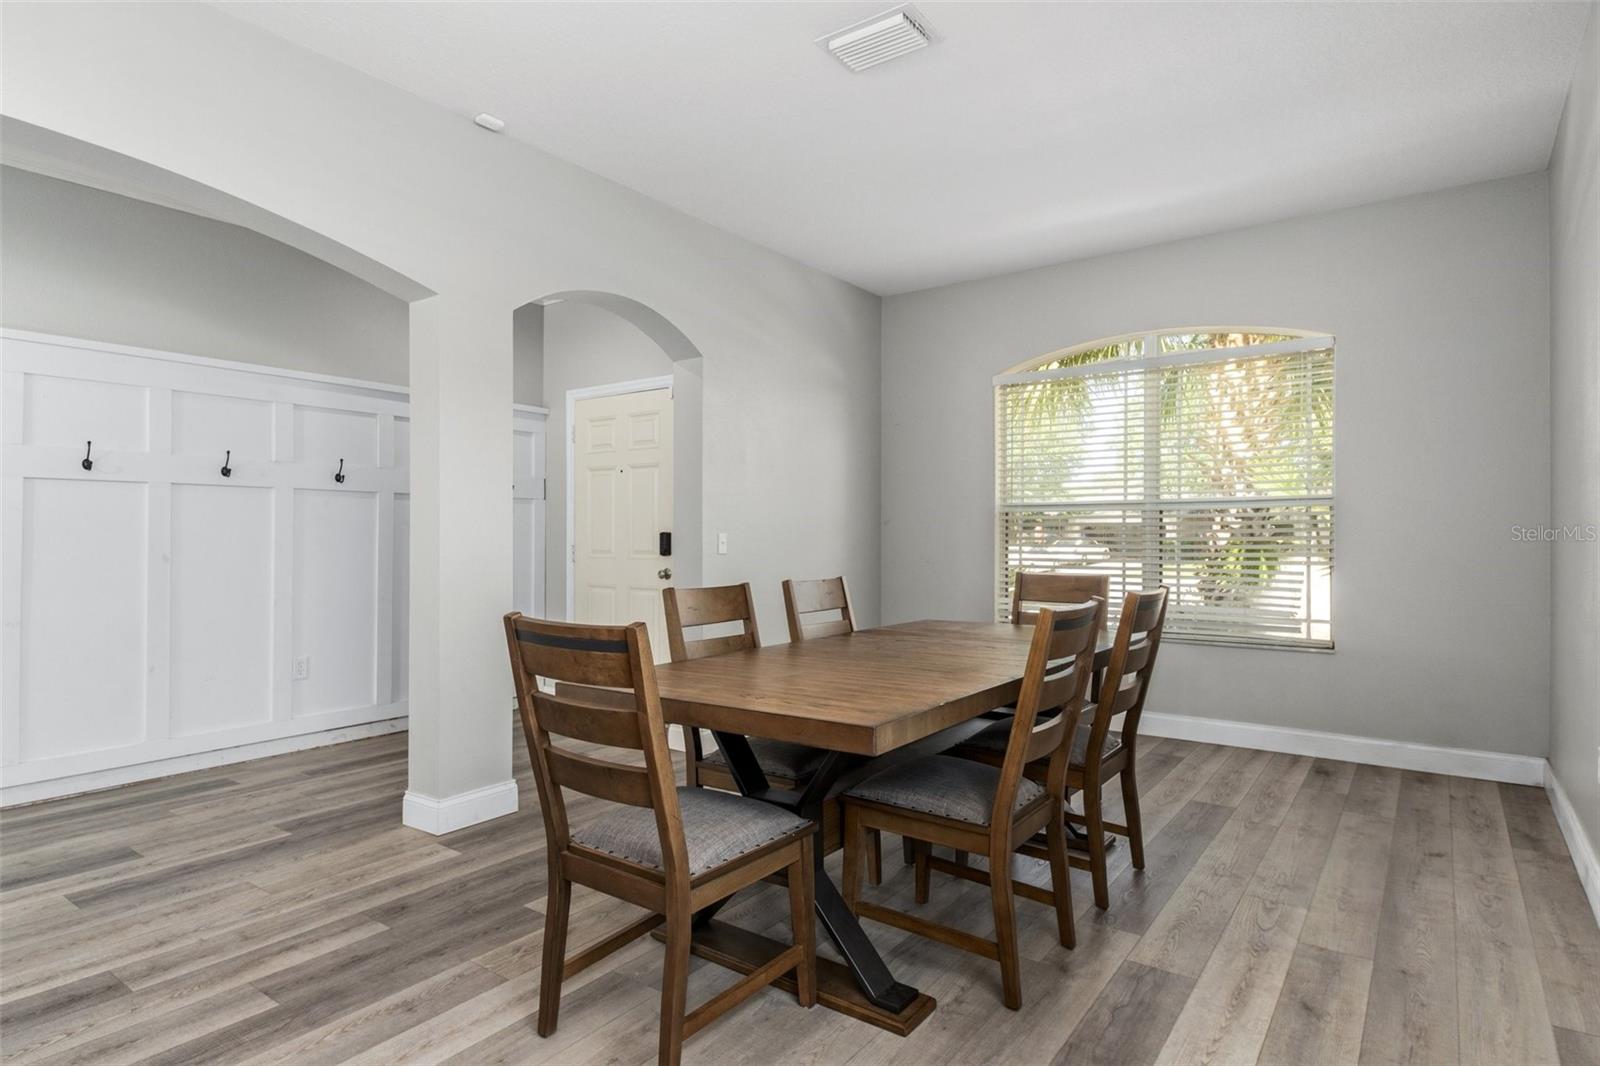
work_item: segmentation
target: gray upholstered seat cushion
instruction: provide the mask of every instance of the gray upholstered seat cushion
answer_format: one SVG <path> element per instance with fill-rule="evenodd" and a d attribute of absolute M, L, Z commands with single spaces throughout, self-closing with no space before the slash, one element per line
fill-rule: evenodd
<path fill-rule="evenodd" d="M 1002 753 L 1006 750 L 1012 725 L 1011 719 L 1007 719 L 993 723 L 966 742 L 972 746 Z M 1072 766 L 1082 766 L 1085 761 L 1088 745 L 1092 730 L 1092 722 L 1081 722 L 1073 741 L 1069 761 Z M 1103 756 L 1110 756 L 1121 747 L 1120 733 L 1108 731 Z"/>
<path fill-rule="evenodd" d="M 919 811 L 976 825 L 989 825 L 1001 772 L 997 768 L 981 763 L 948 756 L 933 756 L 895 767 L 868 779 L 849 791 L 848 796 L 876 803 Z M 1043 795 L 1043 786 L 1024 778 L 1019 784 L 1015 805 L 1019 809 Z"/>
<path fill-rule="evenodd" d="M 812 824 L 806 820 L 770 804 L 729 793 L 705 789 L 677 788 L 691 878 Z M 621 805 L 571 833 L 574 843 L 660 870 L 662 864 L 660 839 L 653 809 Z"/>
<path fill-rule="evenodd" d="M 750 738 L 749 742 L 757 761 L 764 773 L 799 780 L 810 776 L 828 753 L 824 750 L 788 742 L 755 738 Z M 719 750 L 706 755 L 704 762 L 725 766 L 726 760 L 724 753 Z"/>

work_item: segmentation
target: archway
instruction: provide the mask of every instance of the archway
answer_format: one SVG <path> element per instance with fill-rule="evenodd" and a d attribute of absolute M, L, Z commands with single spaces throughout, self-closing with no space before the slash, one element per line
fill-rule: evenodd
<path fill-rule="evenodd" d="M 702 456 L 703 353 L 682 331 L 656 309 L 630 297 L 605 291 L 576 289 L 553 292 L 514 311 L 514 397 L 519 402 L 540 404 L 548 409 L 547 452 L 545 615 L 574 619 L 577 608 L 573 579 L 575 528 L 571 471 L 573 410 L 580 398 L 670 384 L 672 419 L 672 549 L 662 568 L 671 570 L 671 584 L 700 585 L 704 571 Z"/>
<path fill-rule="evenodd" d="M 436 295 L 432 288 L 355 249 L 257 205 L 190 178 L 121 153 L 0 114 L 0 155 L 7 165 L 169 207 L 246 228 L 326 262 L 407 303 Z"/>

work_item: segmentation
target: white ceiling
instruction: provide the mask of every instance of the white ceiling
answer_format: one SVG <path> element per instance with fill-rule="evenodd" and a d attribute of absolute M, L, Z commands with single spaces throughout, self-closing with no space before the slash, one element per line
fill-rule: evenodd
<path fill-rule="evenodd" d="M 1590 5 L 1578 3 L 918 3 L 942 40 L 928 50 L 852 75 L 813 42 L 816 37 L 885 9 L 887 2 L 806 3 L 227 3 L 225 11 L 469 117 L 485 110 L 508 121 L 506 133 L 872 291 L 888 294 L 1533 170 L 1546 165 Z"/>

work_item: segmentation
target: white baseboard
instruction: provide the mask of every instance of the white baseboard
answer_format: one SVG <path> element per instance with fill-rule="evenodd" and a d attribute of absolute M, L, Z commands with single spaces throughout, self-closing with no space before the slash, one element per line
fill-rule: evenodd
<path fill-rule="evenodd" d="M 1140 734 L 1323 758 L 1526 785 L 1544 784 L 1546 761 L 1541 757 L 1444 747 L 1367 737 L 1172 714 L 1144 713 L 1140 721 Z"/>
<path fill-rule="evenodd" d="M 442 835 L 476 824 L 518 812 L 518 790 L 514 781 L 508 780 L 441 799 L 407 790 L 403 800 L 403 825 L 435 835 Z"/>
<path fill-rule="evenodd" d="M 76 795 L 159 778 L 402 731 L 408 726 L 406 716 L 249 743 L 227 748 L 172 757 L 45 780 L 17 783 L 0 788 L 0 807 L 8 807 Z"/>
<path fill-rule="evenodd" d="M 1545 789 L 1596 920 L 1600 923 L 1600 858 L 1579 819 L 1567 794 L 1547 761 L 1543 781 Z"/>

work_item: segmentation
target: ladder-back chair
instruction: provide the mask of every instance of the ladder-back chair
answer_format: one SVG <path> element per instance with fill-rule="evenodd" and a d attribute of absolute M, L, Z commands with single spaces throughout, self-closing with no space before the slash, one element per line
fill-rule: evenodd
<path fill-rule="evenodd" d="M 706 790 L 675 787 L 647 632 L 643 623 L 612 627 L 542 621 L 512 612 L 503 620 L 518 702 L 545 828 L 549 871 L 537 1031 L 547 1037 L 556 1030 L 562 982 L 664 923 L 666 956 L 662 985 L 659 1060 L 677 1065 L 684 1040 L 764 986 L 793 971 L 800 1004 L 809 1007 L 815 1002 L 812 823 L 754 799 Z M 691 918 L 695 912 L 774 874 L 785 876 L 788 889 L 794 943 L 742 980 L 686 1013 Z M 653 913 L 573 955 L 565 955 L 572 884 L 577 883 L 649 910 Z M 569 816 L 566 789 L 601 801 L 613 808 L 595 816 L 586 809 L 577 829 Z M 642 764 L 603 757 L 609 748 L 642 755 Z M 540 680 L 561 685 L 557 693 L 545 692 Z"/>
<path fill-rule="evenodd" d="M 672 662 L 682 662 L 761 647 L 752 592 L 748 583 L 736 585 L 704 588 L 666 588 L 663 595 L 669 646 Z M 758 763 L 775 787 L 793 788 L 813 773 L 827 753 L 804 745 L 753 737 L 748 740 Z M 736 792 L 736 785 L 721 751 L 705 754 L 699 729 L 686 727 L 687 741 L 686 780 L 691 786 L 704 785 Z M 689 632 L 700 627 L 737 624 L 740 630 L 735 633 L 697 638 Z"/>
<path fill-rule="evenodd" d="M 1013 893 L 1054 906 L 1060 943 L 1069 948 L 1075 944 L 1068 861 L 1063 821 L 1068 751 L 1077 729 L 1094 656 L 1103 602 L 1058 610 L 1039 610 L 1015 715 L 995 726 L 1007 730 L 1006 751 L 998 766 L 941 755 L 894 767 L 863 782 L 845 794 L 845 861 L 842 884 L 846 903 L 855 913 L 999 961 L 1004 1003 L 1011 1010 L 1021 1007 L 1021 976 Z M 928 902 L 930 870 L 936 869 L 990 886 L 996 940 L 987 940 L 960 929 L 860 899 L 861 866 L 870 827 L 898 833 L 914 841 L 916 903 Z M 1034 834 L 1043 831 L 1052 878 L 1050 890 L 1011 879 L 1011 855 L 1030 848 Z M 988 870 L 961 865 L 931 855 L 933 844 L 988 856 Z M 1050 767 L 1044 786 L 1029 779 L 1024 770 L 1038 760 Z"/>
<path fill-rule="evenodd" d="M 1143 870 L 1145 863 L 1136 772 L 1138 724 L 1148 693 L 1164 625 L 1168 593 L 1163 586 L 1151 592 L 1131 591 L 1126 594 L 1109 660 L 1100 681 L 1100 693 L 1092 703 L 1092 716 L 1079 726 L 1072 743 L 1068 768 L 1067 792 L 1082 791 L 1083 814 L 1068 812 L 1066 820 L 1085 829 L 1087 856 L 1074 850 L 1072 864 L 1090 870 L 1096 905 L 1103 910 L 1109 906 L 1105 832 L 1128 838 L 1132 867 Z M 955 750 L 957 754 L 996 765 L 1006 749 L 1004 723 L 994 724 Z M 1123 799 L 1125 824 L 1104 820 L 1102 787 L 1117 777 Z M 1042 763 L 1028 766 L 1027 775 L 1035 781 L 1045 780 L 1048 770 Z"/>

